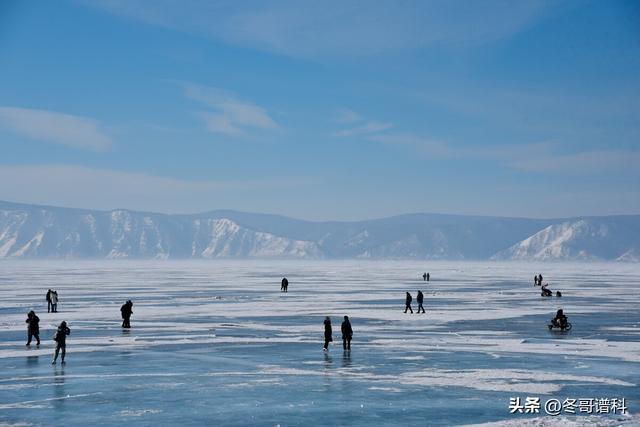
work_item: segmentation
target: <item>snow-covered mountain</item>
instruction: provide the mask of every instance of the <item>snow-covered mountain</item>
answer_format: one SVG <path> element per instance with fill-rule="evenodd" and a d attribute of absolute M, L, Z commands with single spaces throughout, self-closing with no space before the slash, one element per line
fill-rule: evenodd
<path fill-rule="evenodd" d="M 548 226 L 538 232 L 505 250 L 499 252 L 491 258 L 495 259 L 526 260 L 610 260 L 634 262 L 638 262 L 640 253 L 640 218 L 636 216 L 621 216 L 617 217 L 585 218 L 565 221 Z"/>
<path fill-rule="evenodd" d="M 191 215 L 171 215 L 123 210 L 98 211 L 19 204 L 0 201 L 0 258 L 297 258 L 308 259 L 331 258 L 410 259 L 502 259 L 561 260 L 594 259 L 640 262 L 640 216 L 618 216 L 576 219 L 549 220 L 429 214 L 410 214 L 375 220 L 347 222 L 310 222 L 276 215 L 254 214 L 223 210 Z"/>

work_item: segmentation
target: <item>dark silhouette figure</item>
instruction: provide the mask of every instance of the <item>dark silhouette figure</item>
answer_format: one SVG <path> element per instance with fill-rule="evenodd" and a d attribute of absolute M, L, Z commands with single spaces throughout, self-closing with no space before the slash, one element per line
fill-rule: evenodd
<path fill-rule="evenodd" d="M 282 279 L 281 286 L 281 291 L 284 292 L 288 292 L 288 280 L 286 277 Z"/>
<path fill-rule="evenodd" d="M 324 351 L 328 351 L 328 347 L 329 343 L 333 341 L 332 336 L 332 330 L 331 321 L 329 316 L 327 316 L 324 321 L 324 345 L 323 349 Z"/>
<path fill-rule="evenodd" d="M 538 278 L 538 285 L 541 286 L 542 286 L 543 281 L 543 277 L 540 273 L 539 275 Z"/>
<path fill-rule="evenodd" d="M 542 286 L 541 291 L 541 296 L 546 297 L 550 297 L 553 295 L 552 291 L 547 288 L 548 284 L 546 284 Z"/>
<path fill-rule="evenodd" d="M 534 286 L 538 286 L 538 275 L 534 275 Z"/>
<path fill-rule="evenodd" d="M 562 297 L 562 293 L 560 291 L 556 291 L 556 297 Z"/>
<path fill-rule="evenodd" d="M 429 282 L 430 280 L 430 273 L 427 273 L 426 276 L 426 281 Z"/>
<path fill-rule="evenodd" d="M 70 334 L 70 330 L 67 326 L 66 322 L 62 321 L 55 334 L 54 339 L 57 343 L 53 360 L 52 364 L 56 363 L 58 356 L 61 350 L 61 363 L 65 365 L 66 345 L 66 336 Z"/>
<path fill-rule="evenodd" d="M 49 288 L 46 295 L 47 307 L 48 313 L 51 312 L 52 306 L 51 299 L 51 295 L 53 291 L 50 289 Z"/>
<path fill-rule="evenodd" d="M 133 303 L 130 301 L 132 300 L 128 300 L 122 305 L 121 309 L 121 313 L 123 320 L 122 327 L 125 328 L 130 328 L 130 318 L 133 312 L 132 309 Z"/>
<path fill-rule="evenodd" d="M 27 346 L 31 346 L 32 337 L 36 338 L 37 345 L 40 345 L 39 330 L 39 318 L 32 309 L 28 314 L 26 321 L 28 325 L 28 340 L 26 344 Z"/>
<path fill-rule="evenodd" d="M 418 309 L 417 311 L 418 315 L 421 311 L 422 309 L 422 313 L 425 313 L 425 310 L 423 306 L 424 295 L 423 294 L 421 291 L 418 291 L 417 296 Z"/>
<path fill-rule="evenodd" d="M 408 291 L 406 294 L 405 306 L 405 310 L 404 313 L 407 313 L 407 310 L 410 310 L 413 315 L 413 311 L 411 307 L 412 297 L 410 293 Z"/>
<path fill-rule="evenodd" d="M 427 273 L 425 272 L 422 277 L 423 277 L 423 281 L 426 281 L 427 279 Z"/>
<path fill-rule="evenodd" d="M 344 320 L 342 323 L 341 328 L 343 343 L 343 350 L 350 350 L 350 346 L 352 338 L 353 332 L 348 316 L 344 315 Z"/>
<path fill-rule="evenodd" d="M 51 312 L 57 312 L 57 307 L 59 299 L 57 291 L 53 290 L 50 294 L 51 306 Z"/>
<path fill-rule="evenodd" d="M 564 315 L 563 310 L 559 309 L 554 319 L 552 319 L 552 324 L 557 327 L 560 327 L 561 329 L 565 329 L 567 325 L 568 320 L 566 315 Z"/>

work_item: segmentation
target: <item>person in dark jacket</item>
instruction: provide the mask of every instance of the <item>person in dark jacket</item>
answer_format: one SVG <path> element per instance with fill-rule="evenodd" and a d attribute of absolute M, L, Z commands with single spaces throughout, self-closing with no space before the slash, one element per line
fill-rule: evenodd
<path fill-rule="evenodd" d="M 51 295 L 53 291 L 50 289 L 49 288 L 46 295 L 47 307 L 48 313 L 51 312 L 52 307 L 51 296 Z"/>
<path fill-rule="evenodd" d="M 39 330 L 39 318 L 32 309 L 28 314 L 26 321 L 28 325 L 28 340 L 26 344 L 27 346 L 31 346 L 32 337 L 36 337 L 37 344 L 35 345 L 40 345 Z"/>
<path fill-rule="evenodd" d="M 425 313 L 425 310 L 423 306 L 424 295 L 423 294 L 421 291 L 418 291 L 417 296 L 418 309 L 417 311 L 418 315 L 421 311 L 422 309 L 422 313 Z"/>
<path fill-rule="evenodd" d="M 427 272 L 426 279 L 427 282 L 431 281 L 430 280 L 430 273 Z"/>
<path fill-rule="evenodd" d="M 423 281 L 426 281 L 427 279 L 427 273 L 425 272 L 422 277 L 423 277 Z"/>
<path fill-rule="evenodd" d="M 552 291 L 547 288 L 548 284 L 544 284 L 546 285 L 542 285 L 541 290 L 541 296 L 546 297 L 550 297 L 553 295 Z"/>
<path fill-rule="evenodd" d="M 566 315 L 564 315 L 563 310 L 564 309 L 558 309 L 556 315 L 554 319 L 552 319 L 552 324 L 557 327 L 559 327 L 562 329 L 566 328 L 568 319 Z"/>
<path fill-rule="evenodd" d="M 70 334 L 70 330 L 67 326 L 66 322 L 62 321 L 55 334 L 54 339 L 57 343 L 53 360 L 52 364 L 56 363 L 60 351 L 61 349 L 61 363 L 65 365 L 66 345 L 66 336 Z"/>
<path fill-rule="evenodd" d="M 412 297 L 410 293 L 408 292 L 406 292 L 405 309 L 404 313 L 407 313 L 407 310 L 410 310 L 413 315 L 413 311 L 411 307 Z"/>
<path fill-rule="evenodd" d="M 534 275 L 534 286 L 538 286 L 538 275 L 536 275 L 538 274 Z"/>
<path fill-rule="evenodd" d="M 343 350 L 350 350 L 350 345 L 352 338 L 353 332 L 348 316 L 344 315 L 344 320 L 342 323 L 341 328 L 343 343 Z"/>
<path fill-rule="evenodd" d="M 332 331 L 331 320 L 329 316 L 327 316 L 324 321 L 324 345 L 323 349 L 325 352 L 328 351 L 328 347 L 329 343 L 333 341 L 332 336 Z"/>
<path fill-rule="evenodd" d="M 130 301 L 132 300 L 128 300 L 122 305 L 121 309 L 121 313 L 123 320 L 122 327 L 125 328 L 129 328 L 131 327 L 130 322 L 130 318 L 133 312 L 132 309 L 133 303 Z"/>
<path fill-rule="evenodd" d="M 282 279 L 281 286 L 281 291 L 284 292 L 288 292 L 288 280 L 286 277 Z"/>

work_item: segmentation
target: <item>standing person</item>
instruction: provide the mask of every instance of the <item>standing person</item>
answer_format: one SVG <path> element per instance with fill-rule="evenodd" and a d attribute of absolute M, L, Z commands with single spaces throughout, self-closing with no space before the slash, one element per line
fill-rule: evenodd
<path fill-rule="evenodd" d="M 424 297 L 423 293 L 419 290 L 417 294 L 417 298 L 418 308 L 417 312 L 419 315 L 420 311 L 421 309 L 423 314 L 425 311 L 423 305 L 423 301 Z"/>
<path fill-rule="evenodd" d="M 540 273 L 539 275 L 538 278 L 538 285 L 541 286 L 542 286 L 543 281 L 543 277 Z"/>
<path fill-rule="evenodd" d="M 407 313 L 407 309 L 411 311 L 411 314 L 413 314 L 413 311 L 411 307 L 412 297 L 410 293 L 408 292 L 406 292 L 405 309 L 404 313 Z"/>
<path fill-rule="evenodd" d="M 281 291 L 286 292 L 288 292 L 288 280 L 286 277 L 282 279 L 281 287 Z"/>
<path fill-rule="evenodd" d="M 423 275 L 423 281 L 426 281 L 427 279 L 427 275 L 426 271 Z"/>
<path fill-rule="evenodd" d="M 431 281 L 430 280 L 430 273 L 427 272 L 426 279 L 427 282 Z"/>
<path fill-rule="evenodd" d="M 47 307 L 48 313 L 51 312 L 52 305 L 51 300 L 52 289 L 48 289 L 46 296 L 46 300 L 48 305 Z"/>
<path fill-rule="evenodd" d="M 51 301 L 52 310 L 51 312 L 57 313 L 57 306 L 59 298 L 58 297 L 57 291 L 53 290 L 55 291 L 51 291 L 50 297 Z"/>
<path fill-rule="evenodd" d="M 538 275 L 534 275 L 534 286 L 537 286 L 538 284 Z"/>
<path fill-rule="evenodd" d="M 351 325 L 348 316 L 344 315 L 344 320 L 342 323 L 341 328 L 343 343 L 343 350 L 349 350 L 350 352 L 350 345 L 352 338 L 353 333 Z"/>
<path fill-rule="evenodd" d="M 26 344 L 27 346 L 31 346 L 32 337 L 36 338 L 37 343 L 38 347 L 40 345 L 39 330 L 39 318 L 32 309 L 28 314 L 26 321 L 28 325 L 28 340 Z"/>
<path fill-rule="evenodd" d="M 130 328 L 130 318 L 133 312 L 132 309 L 133 303 L 130 301 L 132 300 L 128 300 L 122 305 L 121 310 L 121 315 L 123 319 L 122 328 Z"/>
<path fill-rule="evenodd" d="M 333 341 L 332 336 L 332 331 L 331 320 L 329 316 L 327 316 L 324 321 L 324 344 L 323 351 L 327 352 L 329 343 Z"/>
<path fill-rule="evenodd" d="M 53 360 L 51 364 L 55 364 L 59 354 L 61 349 L 61 363 L 65 365 L 66 345 L 66 336 L 70 334 L 70 330 L 67 326 L 66 322 L 62 321 L 55 334 L 54 339 L 57 343 Z"/>

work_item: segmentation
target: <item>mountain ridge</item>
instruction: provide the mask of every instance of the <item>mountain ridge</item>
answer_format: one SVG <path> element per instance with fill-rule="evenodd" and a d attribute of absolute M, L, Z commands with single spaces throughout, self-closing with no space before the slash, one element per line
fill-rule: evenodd
<path fill-rule="evenodd" d="M 325 258 L 380 259 L 559 260 L 602 260 L 640 262 L 640 215 L 585 216 L 572 218 L 544 219 L 417 213 L 358 221 L 310 221 L 273 214 L 260 214 L 222 209 L 192 214 L 169 214 L 121 209 L 97 210 L 17 203 L 0 200 L 0 258 L 289 258 L 320 259 Z"/>

